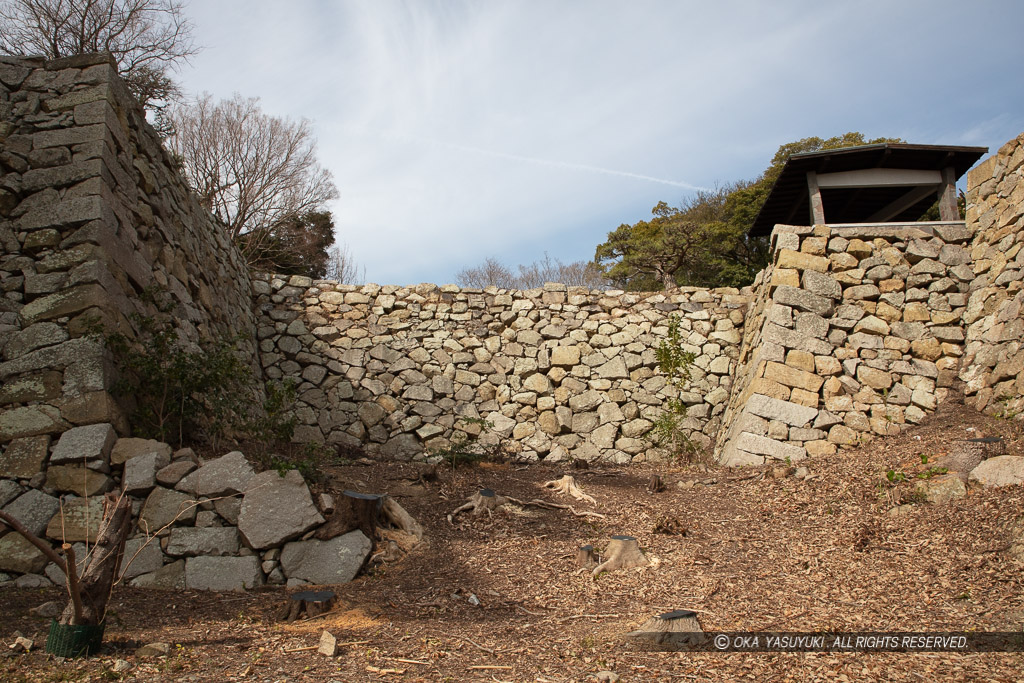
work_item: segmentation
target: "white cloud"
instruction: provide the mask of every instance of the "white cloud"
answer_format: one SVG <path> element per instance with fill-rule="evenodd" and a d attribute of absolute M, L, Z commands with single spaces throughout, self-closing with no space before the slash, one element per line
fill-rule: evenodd
<path fill-rule="evenodd" d="M 646 217 L 656 201 L 680 202 L 690 186 L 709 186 L 758 174 L 781 143 L 812 135 L 829 136 L 856 129 L 871 135 L 898 135 L 914 142 L 998 145 L 1024 128 L 1022 96 L 1009 75 L 1024 53 L 1015 33 L 1024 11 L 1016 2 L 717 2 L 579 0 L 496 2 L 357 0 L 340 2 L 316 1 L 221 0 L 191 4 L 201 41 L 209 47 L 181 74 L 187 90 L 261 97 L 266 112 L 314 121 L 323 162 L 334 172 L 342 197 L 333 208 L 340 235 L 375 282 L 450 281 L 457 270 L 493 254 L 513 263 L 535 260 L 545 252 L 564 260 L 588 257 L 610 229 Z"/>

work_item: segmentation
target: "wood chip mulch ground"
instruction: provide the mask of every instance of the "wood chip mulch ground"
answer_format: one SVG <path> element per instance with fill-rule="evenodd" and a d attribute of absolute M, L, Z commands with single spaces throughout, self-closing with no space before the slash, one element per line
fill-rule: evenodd
<path fill-rule="evenodd" d="M 44 601 L 61 599 L 61 591 L 0 589 L 0 679 L 7 681 L 121 680 L 154 681 L 595 681 L 599 672 L 612 671 L 622 681 L 861 681 L 1018 681 L 1024 678 L 1024 653 L 690 653 L 646 651 L 621 637 L 655 614 L 682 608 L 694 610 L 707 631 L 1021 631 L 1024 627 L 1024 566 L 1011 550 L 1016 522 L 1024 515 L 1024 486 L 978 490 L 943 504 L 922 503 L 912 494 L 917 476 L 972 437 L 1000 436 L 1005 453 L 1024 456 L 1024 430 L 1020 421 L 995 419 L 957 405 L 944 407 L 919 427 L 861 448 L 806 462 L 809 477 L 784 476 L 786 467 L 726 471 L 694 465 L 575 469 L 542 465 L 489 464 L 442 471 L 438 483 L 412 483 L 419 469 L 411 463 L 337 467 L 330 471 L 329 488 L 391 493 L 425 527 L 428 543 L 397 562 L 378 566 L 351 583 L 335 588 L 341 600 L 331 613 L 285 625 L 275 618 L 289 593 L 277 587 L 241 595 L 116 589 L 102 654 L 83 661 L 57 661 L 40 650 L 17 654 L 6 650 L 18 631 L 43 645 L 48 622 L 28 612 Z M 596 580 L 576 563 L 577 547 L 588 543 L 602 549 L 614 533 L 636 536 L 651 566 L 603 574 Z M 485 487 L 523 501 L 538 498 L 605 515 L 603 519 L 532 507 L 506 508 L 491 516 L 446 518 L 474 492 Z M 541 485 L 569 473 L 596 504 L 564 499 Z M 322 631 L 329 630 L 341 644 L 338 656 L 329 659 L 315 650 Z M 137 657 L 136 648 L 151 642 L 169 643 L 168 655 Z M 667 487 L 657 494 L 646 489 L 651 474 L 659 474 Z"/>

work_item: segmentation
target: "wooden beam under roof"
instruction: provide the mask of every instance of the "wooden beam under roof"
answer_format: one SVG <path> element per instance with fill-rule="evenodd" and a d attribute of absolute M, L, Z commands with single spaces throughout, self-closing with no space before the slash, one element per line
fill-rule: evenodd
<path fill-rule="evenodd" d="M 817 186 L 822 189 L 876 187 L 909 186 L 926 186 L 938 187 L 943 181 L 942 173 L 937 170 L 883 168 L 870 168 L 828 173 L 817 173 Z"/>

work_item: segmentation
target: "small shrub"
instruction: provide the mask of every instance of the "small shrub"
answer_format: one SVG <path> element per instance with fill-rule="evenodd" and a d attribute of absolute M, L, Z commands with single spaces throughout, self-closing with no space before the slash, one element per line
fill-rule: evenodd
<path fill-rule="evenodd" d="M 238 350 L 238 340 L 224 337 L 191 343 L 181 339 L 167 311 L 163 309 L 158 317 L 150 317 L 133 314 L 131 318 L 140 332 L 135 340 L 120 333 L 106 334 L 105 341 L 119 370 L 119 378 L 113 388 L 114 393 L 133 404 L 131 419 L 134 430 L 145 436 L 180 445 L 189 441 L 208 441 L 214 444 L 241 423 L 255 391 L 255 380 L 251 369 L 243 360 Z"/>
<path fill-rule="evenodd" d="M 453 468 L 463 464 L 470 464 L 489 459 L 495 459 L 501 450 L 500 446 L 489 449 L 485 447 L 479 442 L 480 436 L 484 431 L 492 428 L 493 424 L 481 418 L 473 418 L 461 417 L 455 422 L 470 428 L 466 430 L 456 430 L 447 448 L 434 449 L 429 452 L 433 456 L 440 456 L 444 462 L 451 464 Z"/>
<path fill-rule="evenodd" d="M 669 317 L 667 337 L 659 342 L 656 354 L 659 370 L 666 378 L 668 385 L 674 388 L 677 393 L 683 391 L 690 378 L 695 355 L 684 349 L 679 317 L 674 314 Z M 697 451 L 683 431 L 682 423 L 686 416 L 687 408 L 686 403 L 677 396 L 668 399 L 664 404 L 665 410 L 653 422 L 651 441 L 657 446 L 668 449 L 674 457 L 690 456 Z"/>

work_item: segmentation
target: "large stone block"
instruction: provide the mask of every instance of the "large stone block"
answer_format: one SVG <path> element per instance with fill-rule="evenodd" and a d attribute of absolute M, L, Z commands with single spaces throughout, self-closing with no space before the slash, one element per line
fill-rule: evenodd
<path fill-rule="evenodd" d="M 990 458 L 984 461 L 972 470 L 969 475 L 969 481 L 976 484 L 995 487 L 1010 486 L 1024 483 L 1024 456 L 1003 455 Z"/>
<path fill-rule="evenodd" d="M 8 441 L 17 438 L 58 433 L 71 426 L 63 420 L 58 409 L 53 406 L 41 404 L 0 411 L 0 442 Z"/>
<path fill-rule="evenodd" d="M 36 489 L 31 489 L 26 492 L 4 507 L 4 512 L 16 519 L 32 533 L 37 536 L 42 536 L 51 518 L 60 508 L 60 501 L 56 498 Z"/>
<path fill-rule="evenodd" d="M 17 482 L 7 479 L 0 479 L 0 507 L 2 507 L 16 498 L 22 493 L 22 488 Z"/>
<path fill-rule="evenodd" d="M 159 540 L 141 536 L 126 540 L 122 564 L 120 569 L 122 577 L 126 580 L 130 579 L 159 570 L 163 567 L 165 558 L 160 546 Z"/>
<path fill-rule="evenodd" d="M 357 530 L 327 541 L 313 540 L 287 543 L 282 550 L 280 561 L 286 578 L 303 580 L 315 584 L 336 584 L 345 583 L 353 579 L 369 555 L 372 545 L 363 533 Z"/>
<path fill-rule="evenodd" d="M 189 525 L 195 522 L 198 504 L 195 498 L 184 493 L 161 487 L 155 487 L 150 493 L 142 507 L 139 515 L 138 526 L 141 531 L 148 534 L 170 533 L 163 528 L 176 524 Z"/>
<path fill-rule="evenodd" d="M 154 451 L 145 454 L 139 455 L 128 460 L 124 463 L 124 469 L 122 479 L 122 490 L 129 495 L 141 496 L 147 494 L 156 484 L 156 473 L 169 464 L 170 453 L 163 451 Z"/>
<path fill-rule="evenodd" d="M 262 585 L 264 581 L 258 556 L 237 557 L 200 556 L 188 558 L 185 562 L 185 587 L 194 590 L 227 591 L 241 591 Z"/>
<path fill-rule="evenodd" d="M 156 440 L 127 437 L 118 439 L 110 452 L 110 465 L 120 465 L 135 457 L 147 454 L 157 454 L 161 456 L 165 455 L 169 458 L 172 453 L 171 445 Z"/>
<path fill-rule="evenodd" d="M 265 549 L 296 538 L 324 521 L 313 503 L 309 490 L 298 470 L 289 470 L 283 478 L 275 471 L 267 471 L 254 476 L 248 484 L 243 497 L 238 520 L 238 529 L 249 546 L 256 549 Z"/>
<path fill-rule="evenodd" d="M 152 589 L 173 590 L 182 590 L 186 588 L 185 574 L 186 560 L 179 560 L 147 573 L 138 576 L 131 580 L 131 585 L 135 587 Z"/>
<path fill-rule="evenodd" d="M 0 538 L 0 571 L 6 571 L 24 574 L 30 573 L 35 574 L 40 573 L 45 567 L 49 560 L 42 552 L 18 533 L 10 532 Z"/>
<path fill-rule="evenodd" d="M 113 481 L 108 475 L 81 465 L 53 465 L 46 470 L 46 485 L 58 491 L 67 492 L 73 492 L 79 496 L 84 497 L 96 496 L 107 491 L 112 487 Z"/>
<path fill-rule="evenodd" d="M 166 549 L 167 554 L 173 556 L 190 556 L 205 555 L 212 556 L 233 555 L 237 554 L 240 546 L 238 529 L 232 527 L 176 527 L 171 529 Z"/>
<path fill-rule="evenodd" d="M 744 409 L 760 417 L 770 420 L 779 420 L 791 426 L 800 427 L 806 426 L 819 414 L 817 409 L 773 398 L 759 394 L 753 394 L 745 404 Z"/>
<path fill-rule="evenodd" d="M 814 270 L 805 270 L 803 273 L 803 287 L 808 291 L 819 296 L 834 299 L 840 299 L 842 292 L 841 284 L 828 274 Z"/>
<path fill-rule="evenodd" d="M 104 500 L 102 496 L 94 496 L 89 498 L 74 498 L 65 501 L 60 511 L 50 519 L 45 532 L 47 537 L 60 542 L 95 542 L 103 515 L 104 505 Z"/>
<path fill-rule="evenodd" d="M 550 364 L 556 366 L 574 366 L 580 364 L 580 350 L 578 346 L 559 346 L 551 349 L 550 354 Z"/>
<path fill-rule="evenodd" d="M 50 459 L 51 464 L 63 464 L 89 462 L 96 461 L 109 462 L 109 456 L 112 448 L 117 439 L 117 434 L 110 423 L 102 423 L 73 428 L 63 433 L 53 449 Z"/>
<path fill-rule="evenodd" d="M 210 461 L 182 479 L 175 487 L 176 490 L 193 494 L 199 496 L 212 497 L 244 492 L 255 473 L 243 454 L 237 451 L 232 451 L 221 457 Z"/>
<path fill-rule="evenodd" d="M 0 477 L 23 478 L 30 478 L 41 471 L 47 457 L 50 440 L 49 436 L 44 435 L 32 437 L 25 437 L 13 440 L 9 443 L 0 456 Z"/>
<path fill-rule="evenodd" d="M 797 461 L 807 458 L 807 452 L 805 448 L 747 432 L 742 432 L 737 439 L 736 447 L 749 453 L 765 456 L 780 460 Z"/>
<path fill-rule="evenodd" d="M 810 270 L 825 272 L 829 269 L 830 262 L 828 258 L 821 256 L 817 256 L 807 253 L 794 251 L 787 249 L 780 249 L 776 261 L 776 267 L 785 269 Z"/>
<path fill-rule="evenodd" d="M 46 296 L 35 299 L 27 304 L 19 311 L 19 315 L 25 326 L 30 325 L 39 321 L 50 320 L 79 313 L 88 309 L 101 307 L 109 300 L 102 286 L 95 284 L 85 284 L 62 290 Z"/>
<path fill-rule="evenodd" d="M 817 392 L 825 380 L 816 374 L 787 365 L 775 362 L 767 362 L 764 377 L 769 380 L 774 381 L 789 387 L 803 389 L 810 392 Z"/>

